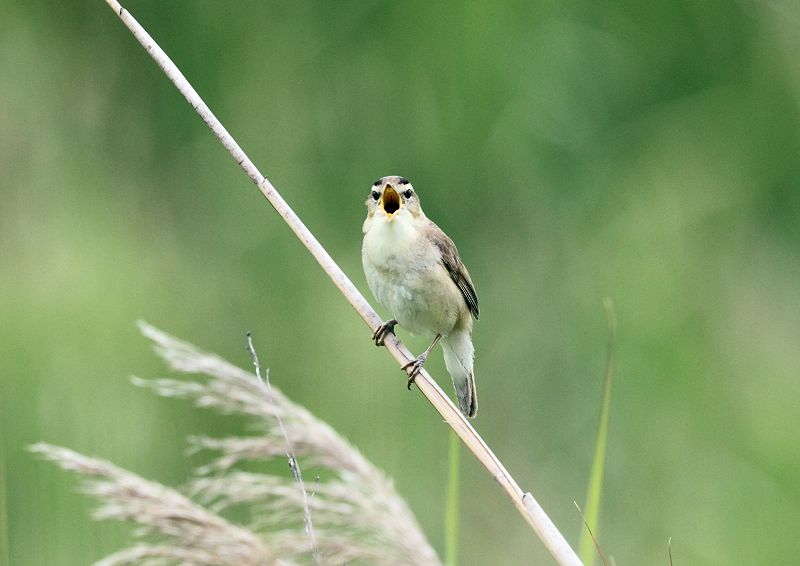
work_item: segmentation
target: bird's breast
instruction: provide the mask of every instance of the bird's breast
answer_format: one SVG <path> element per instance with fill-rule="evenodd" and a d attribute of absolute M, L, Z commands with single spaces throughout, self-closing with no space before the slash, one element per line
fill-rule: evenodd
<path fill-rule="evenodd" d="M 367 282 L 375 297 L 403 327 L 414 334 L 439 333 L 445 334 L 451 330 L 460 313 L 459 309 L 463 300 L 440 261 L 440 252 L 433 242 L 426 240 L 422 231 L 411 223 L 376 222 L 365 234 L 362 252 L 362 259 Z"/>

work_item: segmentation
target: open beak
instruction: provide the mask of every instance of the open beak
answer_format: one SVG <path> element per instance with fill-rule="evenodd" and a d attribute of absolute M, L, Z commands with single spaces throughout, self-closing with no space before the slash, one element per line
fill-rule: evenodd
<path fill-rule="evenodd" d="M 387 185 L 383 193 L 381 201 L 381 207 L 387 215 L 389 219 L 401 208 L 401 202 L 400 195 L 395 190 L 392 185 Z"/>

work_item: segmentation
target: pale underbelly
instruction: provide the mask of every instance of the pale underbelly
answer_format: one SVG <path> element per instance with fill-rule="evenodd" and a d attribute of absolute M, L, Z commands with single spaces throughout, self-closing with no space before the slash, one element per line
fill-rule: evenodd
<path fill-rule="evenodd" d="M 400 325 L 412 334 L 448 335 L 456 324 L 463 308 L 463 298 L 443 267 L 436 266 L 431 269 L 414 272 L 380 274 L 375 268 L 366 270 L 368 283 L 377 300 L 388 310 L 391 317 L 397 320 Z"/>

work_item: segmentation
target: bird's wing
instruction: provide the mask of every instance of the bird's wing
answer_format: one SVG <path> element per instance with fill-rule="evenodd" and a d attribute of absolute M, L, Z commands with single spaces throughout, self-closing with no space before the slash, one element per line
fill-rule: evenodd
<path fill-rule="evenodd" d="M 456 285 L 460 291 L 470 311 L 476 320 L 479 318 L 479 308 L 478 299 L 472 282 L 466 268 L 460 259 L 456 246 L 448 236 L 432 221 L 429 220 L 428 235 L 440 251 L 442 264 L 446 269 L 452 280 Z"/>

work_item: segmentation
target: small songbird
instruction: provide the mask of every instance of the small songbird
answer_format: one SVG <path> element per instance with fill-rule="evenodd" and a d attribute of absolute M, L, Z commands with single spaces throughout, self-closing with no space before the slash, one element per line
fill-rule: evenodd
<path fill-rule="evenodd" d="M 478 299 L 467 269 L 461 261 L 454 243 L 422 210 L 418 196 L 407 179 L 397 176 L 386 176 L 374 182 L 366 202 L 368 212 L 363 228 L 362 262 L 369 287 L 380 304 L 389 311 L 392 318 L 380 326 L 373 335 L 376 345 L 383 345 L 384 338 L 398 323 L 413 334 L 425 334 L 433 337 L 433 342 L 419 357 L 404 366 L 404 370 L 410 369 L 408 384 L 409 388 L 433 348 L 441 340 L 444 352 L 445 365 L 453 381 L 461 412 L 467 417 L 474 418 L 478 409 L 473 369 L 472 318 L 479 318 Z"/>

